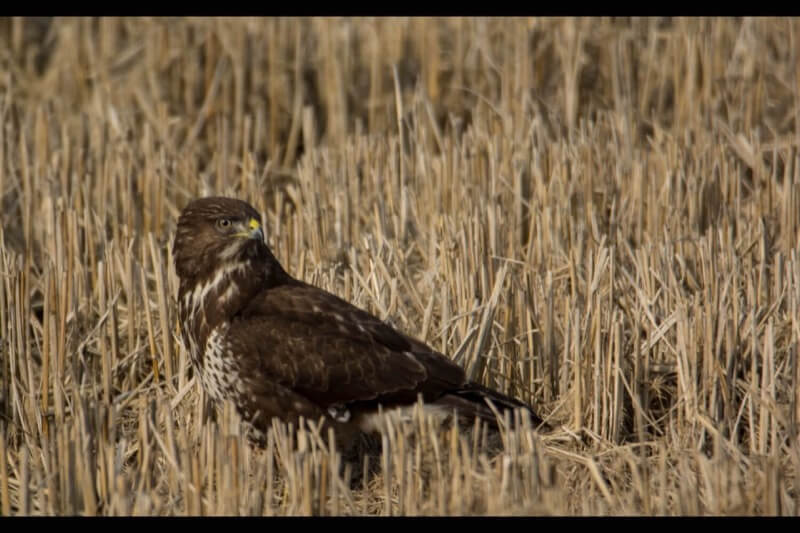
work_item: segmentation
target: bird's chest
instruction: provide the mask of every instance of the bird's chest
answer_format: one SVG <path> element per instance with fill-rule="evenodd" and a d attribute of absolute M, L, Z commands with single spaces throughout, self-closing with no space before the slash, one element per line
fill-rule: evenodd
<path fill-rule="evenodd" d="M 207 337 L 202 349 L 202 357 L 193 357 L 193 363 L 201 381 L 203 387 L 208 395 L 215 401 L 221 401 L 225 399 L 233 399 L 238 389 L 237 384 L 242 379 L 239 375 L 239 366 L 225 338 L 228 323 L 224 323 L 213 329 Z"/>
<path fill-rule="evenodd" d="M 193 367 L 206 391 L 212 399 L 218 400 L 230 397 L 238 376 L 238 366 L 226 337 L 229 325 L 226 318 L 232 297 L 238 293 L 238 285 L 231 278 L 230 269 L 224 269 L 205 281 L 197 284 L 190 290 L 185 290 L 179 299 L 182 333 Z"/>

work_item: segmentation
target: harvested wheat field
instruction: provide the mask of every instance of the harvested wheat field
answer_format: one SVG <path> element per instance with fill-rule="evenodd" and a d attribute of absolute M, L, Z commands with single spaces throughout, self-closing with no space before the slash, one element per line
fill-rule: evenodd
<path fill-rule="evenodd" d="M 0 515 L 655 515 L 800 514 L 800 255 L 800 21 L 782 19 L 3 19 L 0 31 Z M 337 449 L 332 433 L 275 424 L 263 448 L 250 443 L 231 404 L 215 410 L 202 391 L 179 332 L 172 244 L 178 215 L 192 198 L 221 194 L 250 202 L 262 216 L 267 243 L 290 274 L 340 296 L 452 357 L 473 380 L 532 405 L 553 429 L 538 432 L 524 419 L 501 421 L 501 433 L 438 424 L 419 406 L 410 420 L 392 422 L 354 457 Z"/>

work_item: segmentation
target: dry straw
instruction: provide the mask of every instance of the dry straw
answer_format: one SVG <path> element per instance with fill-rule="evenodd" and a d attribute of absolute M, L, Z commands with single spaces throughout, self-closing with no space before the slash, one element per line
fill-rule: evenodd
<path fill-rule="evenodd" d="M 800 177 L 796 19 L 421 19 L 4 19 L 0 29 L 0 514 L 158 515 L 281 514 L 799 514 L 800 510 L 800 367 L 798 360 Z M 215 192 L 250 200 L 264 215 L 270 243 L 287 270 L 381 316 L 460 361 L 471 377 L 534 404 L 557 429 L 544 436 L 524 426 L 497 435 L 437 426 L 419 410 L 412 421 L 384 429 L 381 451 L 349 457 L 332 448 L 333 435 L 276 426 L 263 450 L 249 445 L 232 410 L 209 411 L 176 331 L 175 283 L 170 246 L 177 214 L 190 198 Z"/>

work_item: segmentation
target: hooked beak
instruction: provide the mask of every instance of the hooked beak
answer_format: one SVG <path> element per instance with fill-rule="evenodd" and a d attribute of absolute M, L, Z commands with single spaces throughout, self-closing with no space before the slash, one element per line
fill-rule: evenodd
<path fill-rule="evenodd" d="M 258 241 L 263 241 L 264 237 L 262 227 L 259 221 L 255 218 L 251 218 L 247 224 L 247 228 L 246 230 L 236 234 L 237 237 L 241 237 L 260 240 Z"/>
<path fill-rule="evenodd" d="M 256 239 L 263 242 L 264 237 L 262 228 L 260 223 L 256 218 L 251 218 L 248 225 L 250 229 L 249 233 L 247 234 L 249 238 Z"/>

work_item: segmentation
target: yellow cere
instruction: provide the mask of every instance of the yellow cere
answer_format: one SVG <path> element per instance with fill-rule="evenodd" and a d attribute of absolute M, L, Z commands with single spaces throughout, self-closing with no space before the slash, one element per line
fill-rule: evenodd
<path fill-rule="evenodd" d="M 258 220 L 254 218 L 251 218 L 249 222 L 249 224 L 250 228 L 254 230 L 260 228 L 260 224 Z"/>

